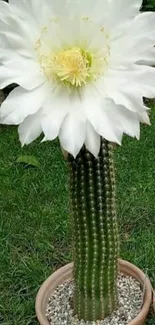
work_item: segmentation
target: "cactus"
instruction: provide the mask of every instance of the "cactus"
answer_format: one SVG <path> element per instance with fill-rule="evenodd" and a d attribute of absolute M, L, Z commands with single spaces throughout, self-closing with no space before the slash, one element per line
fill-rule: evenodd
<path fill-rule="evenodd" d="M 79 319 L 95 321 L 99 319 L 103 319 L 110 314 L 117 307 L 117 286 L 118 264 L 118 253 L 119 249 L 118 230 L 115 206 L 115 180 L 113 162 L 113 145 L 101 138 L 101 147 L 98 159 L 96 159 L 83 147 L 76 159 L 68 154 L 68 159 L 70 170 L 72 214 L 73 214 L 74 260 L 74 279 L 75 283 L 74 302 L 74 310 Z"/>

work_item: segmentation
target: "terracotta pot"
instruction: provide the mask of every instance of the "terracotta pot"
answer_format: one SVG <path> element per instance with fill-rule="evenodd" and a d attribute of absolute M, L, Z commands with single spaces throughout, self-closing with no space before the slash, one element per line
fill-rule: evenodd
<path fill-rule="evenodd" d="M 153 304 L 154 314 L 155 312 L 155 291 L 154 289 L 153 296 Z"/>
<path fill-rule="evenodd" d="M 72 278 L 73 264 L 74 263 L 71 263 L 61 268 L 50 276 L 43 284 L 40 289 L 37 295 L 36 300 L 36 304 L 35 306 L 37 318 L 38 318 L 40 325 L 49 325 L 49 323 L 45 315 L 46 307 L 48 303 L 49 298 L 52 294 L 56 287 L 66 281 Z M 145 290 L 144 301 L 142 308 L 140 312 L 135 319 L 129 322 L 128 325 L 144 325 L 152 300 L 152 294 L 151 285 L 149 280 L 143 272 L 138 268 L 132 264 L 126 261 L 120 259 L 119 262 L 120 271 L 124 274 L 130 276 L 134 277 L 137 281 L 138 280 L 144 289 Z"/>

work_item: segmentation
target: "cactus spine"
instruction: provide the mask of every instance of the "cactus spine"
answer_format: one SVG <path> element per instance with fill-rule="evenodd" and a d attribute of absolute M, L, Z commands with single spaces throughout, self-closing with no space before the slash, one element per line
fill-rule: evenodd
<path fill-rule="evenodd" d="M 75 160 L 70 154 L 68 158 L 71 176 L 71 196 L 73 215 L 74 249 L 74 278 L 75 284 L 74 305 L 74 309 L 79 319 L 90 320 L 95 321 L 99 319 L 103 319 L 113 311 L 117 304 L 117 292 L 118 256 L 119 247 L 118 240 L 118 230 L 115 206 L 115 181 L 113 161 L 112 145 L 104 139 L 102 139 L 100 153 L 98 159 L 95 159 L 84 146 Z"/>

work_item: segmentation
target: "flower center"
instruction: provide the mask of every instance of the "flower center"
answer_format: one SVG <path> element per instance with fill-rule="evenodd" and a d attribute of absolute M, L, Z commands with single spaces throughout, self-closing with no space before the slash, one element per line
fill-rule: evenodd
<path fill-rule="evenodd" d="M 53 72 L 58 79 L 63 82 L 71 85 L 77 87 L 79 87 L 86 83 L 91 76 L 91 68 L 92 64 L 93 56 L 92 54 L 79 48 L 80 47 L 73 47 L 73 48 L 66 50 L 60 52 L 53 56 L 51 59 L 52 68 Z"/>
<path fill-rule="evenodd" d="M 60 50 L 55 48 L 51 42 L 50 30 L 47 27 L 42 29 L 41 33 L 41 37 L 36 41 L 35 48 L 40 66 L 49 82 L 55 82 L 62 85 L 72 89 L 77 89 L 89 83 L 96 81 L 99 77 L 104 75 L 108 65 L 108 59 L 110 55 L 110 51 L 108 35 L 104 32 L 104 28 L 97 28 L 98 36 L 99 40 L 98 41 L 99 45 L 96 46 L 94 40 L 94 47 L 93 45 L 90 47 L 91 42 L 87 39 L 77 40 L 74 46 L 69 46 L 64 48 L 64 44 Z M 92 25 L 95 26 L 96 29 L 96 25 Z"/>

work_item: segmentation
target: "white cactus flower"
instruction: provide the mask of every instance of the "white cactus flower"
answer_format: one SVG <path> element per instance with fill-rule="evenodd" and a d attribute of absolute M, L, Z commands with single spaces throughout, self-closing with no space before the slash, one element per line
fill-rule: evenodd
<path fill-rule="evenodd" d="M 123 132 L 139 140 L 140 132 L 140 122 L 149 123 L 148 109 L 143 102 L 143 97 L 155 98 L 155 68 L 148 66 L 149 62 L 155 63 L 155 13 L 143 13 L 139 12 L 143 0 L 14 0 L 10 0 L 8 4 L 0 0 L 0 89 L 14 82 L 19 86 L 13 90 L 1 105 L 0 112 L 1 123 L 19 125 L 19 135 L 22 145 L 30 143 L 43 133 L 43 141 L 52 140 L 59 136 L 61 146 L 75 157 L 84 144 L 91 153 L 97 157 L 99 152 L 101 136 L 110 141 L 121 144 Z"/>

